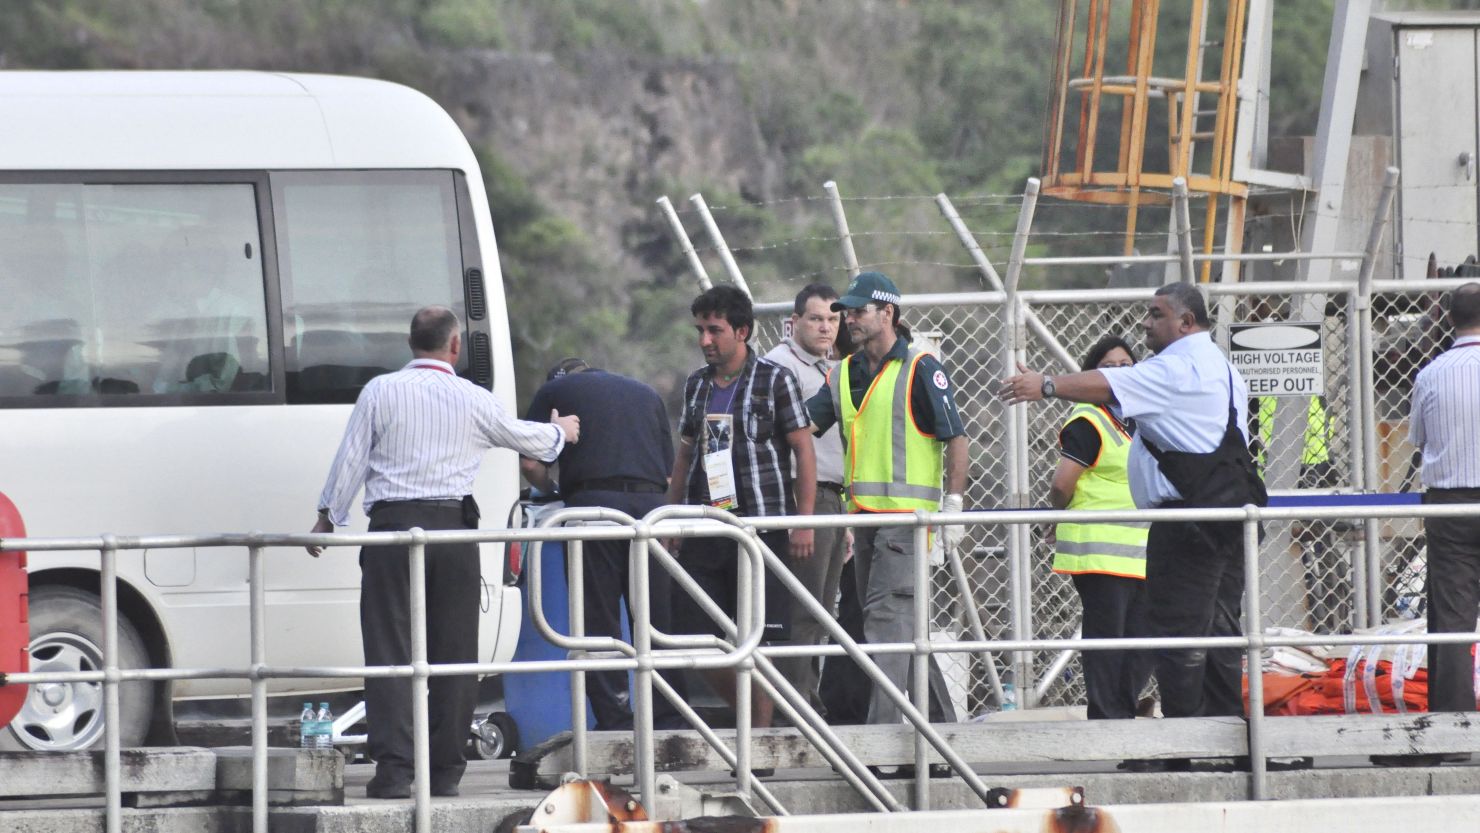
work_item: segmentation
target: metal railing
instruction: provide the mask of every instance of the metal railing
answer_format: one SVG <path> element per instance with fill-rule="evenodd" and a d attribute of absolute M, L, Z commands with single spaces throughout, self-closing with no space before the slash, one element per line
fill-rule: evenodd
<path fill-rule="evenodd" d="M 644 797 L 652 796 L 656 780 L 652 714 L 654 691 L 675 701 L 683 714 L 735 769 L 742 793 L 755 785 L 749 769 L 749 713 L 740 706 L 735 750 L 729 751 L 654 670 L 734 667 L 743 687 L 759 669 L 761 683 L 836 768 L 879 810 L 902 809 L 777 673 L 769 657 L 808 654 L 851 657 L 898 706 L 915 729 L 916 770 L 923 772 L 933 748 L 985 802 L 986 785 L 927 720 L 925 684 L 906 697 L 871 661 L 876 654 L 911 654 L 916 679 L 926 680 L 925 667 L 934 653 L 1204 648 L 1238 648 L 1248 653 L 1250 669 L 1258 669 L 1261 650 L 1273 646 L 1476 643 L 1475 633 L 1442 634 L 1265 636 L 1261 602 L 1259 524 L 1311 519 L 1376 521 L 1403 518 L 1466 517 L 1480 510 L 1480 504 L 1413 507 L 1246 508 L 1092 512 L 1031 510 L 738 519 L 707 507 L 664 506 L 640 520 L 606 510 L 564 509 L 539 529 L 385 532 L 349 534 L 235 534 L 23 539 L 0 540 L 0 549 L 33 551 L 97 550 L 101 559 L 104 667 L 98 671 L 14 673 L 5 683 L 103 683 L 105 697 L 104 770 L 107 832 L 122 830 L 118 685 L 128 681 L 243 677 L 252 681 L 253 830 L 267 831 L 267 680 L 286 677 L 409 677 L 412 681 L 416 831 L 431 830 L 426 685 L 432 675 L 635 670 L 634 721 L 637 784 Z M 852 640 L 790 573 L 783 562 L 761 544 L 756 532 L 802 527 L 912 526 L 922 551 L 927 525 L 1022 526 L 1043 523 L 1150 520 L 1239 522 L 1243 525 L 1246 580 L 1245 635 L 1210 638 L 1040 639 L 931 641 L 929 593 L 917 592 L 914 642 L 861 645 Z M 573 651 L 603 651 L 614 655 L 527 662 L 428 664 L 426 647 L 424 565 L 428 543 L 565 541 L 578 554 L 581 540 L 631 540 L 634 642 L 556 634 L 538 613 L 535 621 L 545 636 Z M 409 546 L 412 663 L 408 666 L 291 667 L 269 665 L 266 649 L 265 549 L 310 546 Z M 118 666 L 117 556 L 120 550 L 208 547 L 246 547 L 250 557 L 251 662 L 247 667 L 123 669 Z M 737 624 L 725 618 L 658 540 L 717 535 L 734 539 L 749 568 L 740 572 Z M 647 586 L 650 556 L 725 627 L 728 639 L 662 634 L 651 627 Z M 770 569 L 809 614 L 820 619 L 837 645 L 761 648 L 762 569 Z M 1266 797 L 1263 709 L 1256 707 L 1247 715 L 1252 799 Z M 531 609 L 542 609 L 539 557 L 530 560 Z M 930 808 L 930 778 L 916 778 L 913 806 Z M 1249 674 L 1249 703 L 1263 704 L 1261 675 Z M 560 520 L 599 521 L 609 526 L 556 527 Z M 929 581 L 920 557 L 914 579 L 919 592 Z M 572 703 L 575 714 L 584 715 L 584 703 Z"/>

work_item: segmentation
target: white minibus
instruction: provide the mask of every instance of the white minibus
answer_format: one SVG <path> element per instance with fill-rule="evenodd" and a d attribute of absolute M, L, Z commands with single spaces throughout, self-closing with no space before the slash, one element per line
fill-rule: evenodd
<path fill-rule="evenodd" d="M 306 531 L 351 406 L 365 382 L 410 360 L 405 337 L 413 312 L 423 304 L 447 304 L 467 323 L 460 375 L 493 390 L 512 411 L 514 386 L 506 310 L 490 214 L 475 156 L 453 119 L 428 97 L 400 85 L 358 78 L 254 72 L 0 72 L 0 363 L 0 490 L 16 504 L 30 536 Z M 121 664 L 132 667 L 239 668 L 249 665 L 247 553 L 241 548 L 120 552 Z M 297 548 L 267 552 L 268 662 L 284 666 L 360 665 L 357 549 L 336 547 L 317 560 Z M 102 667 L 98 552 L 30 554 L 31 670 L 88 670 Z M 0 735 L 0 748 L 75 751 L 100 742 L 103 716 L 100 685 L 33 685 L 18 717 Z M 119 726 L 124 745 L 137 745 L 169 728 L 172 699 L 244 696 L 246 679 L 195 679 L 125 685 Z M 504 585 L 504 547 L 484 545 L 480 652 L 495 662 L 511 657 L 520 621 L 518 591 Z M 475 492 L 486 520 L 502 518 L 518 495 L 517 457 L 499 450 L 487 459 Z M 358 688 L 353 680 L 274 679 L 273 694 Z"/>

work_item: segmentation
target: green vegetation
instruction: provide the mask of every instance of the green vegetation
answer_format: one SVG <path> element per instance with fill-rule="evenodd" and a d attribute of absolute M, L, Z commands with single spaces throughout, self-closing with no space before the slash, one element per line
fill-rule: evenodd
<path fill-rule="evenodd" d="M 695 282 L 652 201 L 666 192 L 683 211 L 687 194 L 704 192 L 758 299 L 783 300 L 810 280 L 843 283 L 842 259 L 820 184 L 835 179 L 843 192 L 860 259 L 896 275 L 908 292 L 975 289 L 983 282 L 939 215 L 932 196 L 946 191 L 993 261 L 1004 265 L 1024 181 L 1039 169 L 1058 4 L 1034 0 L 318 0 L 11 0 L 0 20 L 0 68 L 251 68 L 369 75 L 407 83 L 438 99 L 462 124 L 484 167 L 515 331 L 517 365 L 526 396 L 547 365 L 564 355 L 580 352 L 670 391 L 697 360 L 686 322 Z M 1272 119 L 1275 134 L 1313 131 L 1334 0 L 1276 3 Z M 1118 210 L 1043 201 L 1036 228 L 1075 236 L 1044 235 L 1056 253 L 1105 252 L 1118 246 L 1124 220 Z M 1186 41 L 1170 34 L 1158 40 L 1158 68 L 1179 75 Z M 691 210 L 681 216 L 717 280 L 723 273 Z M 1166 228 L 1166 208 L 1151 208 L 1139 228 L 1153 248 Z M 528 90 L 485 79 L 489 67 L 512 63 Z M 1412 0 L 1407 7 L 1475 8 L 1480 0 Z M 1162 4 L 1162 31 L 1176 31 L 1184 4 Z M 1165 153 L 1165 129 L 1152 128 L 1148 162 Z M 549 149 L 574 132 L 583 142 L 575 152 Z M 1097 283 L 1102 275 L 1053 276 L 1056 282 Z"/>

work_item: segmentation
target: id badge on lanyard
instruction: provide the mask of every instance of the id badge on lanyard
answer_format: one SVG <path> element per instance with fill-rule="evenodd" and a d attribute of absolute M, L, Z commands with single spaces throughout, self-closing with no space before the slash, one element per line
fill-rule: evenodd
<path fill-rule="evenodd" d="M 738 507 L 732 454 L 734 421 L 732 414 L 706 414 L 705 418 L 703 466 L 707 477 L 711 505 L 728 511 Z"/>

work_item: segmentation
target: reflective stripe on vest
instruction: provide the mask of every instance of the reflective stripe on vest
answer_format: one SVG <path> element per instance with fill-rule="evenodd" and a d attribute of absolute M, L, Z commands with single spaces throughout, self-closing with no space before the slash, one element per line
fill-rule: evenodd
<path fill-rule="evenodd" d="M 1321 397 L 1309 397 L 1306 417 L 1301 460 L 1302 465 L 1315 465 L 1328 463 L 1330 458 L 1330 431 L 1329 418 Z M 1277 397 L 1259 397 L 1257 412 L 1260 444 L 1256 464 L 1263 474 L 1267 454 L 1271 444 Z"/>
<path fill-rule="evenodd" d="M 860 406 L 855 408 L 851 396 L 849 360 L 845 360 L 837 366 L 837 383 L 830 386 L 836 414 L 840 414 L 841 433 L 845 443 L 845 493 L 848 511 L 907 512 L 918 510 L 937 511 L 940 503 L 943 463 L 941 442 L 919 430 L 909 409 L 916 364 L 925 354 L 911 348 L 904 360 L 888 360 L 871 382 Z"/>
<path fill-rule="evenodd" d="M 1059 523 L 1056 530 L 1057 541 L 1053 569 L 1060 573 L 1100 573 L 1138 578 L 1145 578 L 1145 549 L 1149 523 Z M 1073 497 L 1067 508 L 1073 510 L 1101 510 L 1134 508 L 1128 484 L 1127 470 L 1130 439 L 1103 409 L 1080 403 L 1070 413 L 1065 426 L 1077 419 L 1085 419 L 1100 436 L 1100 455 L 1078 480 Z"/>

